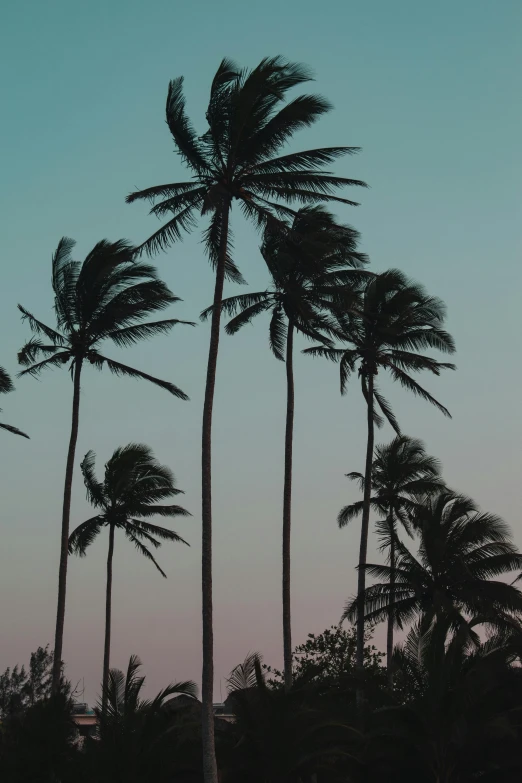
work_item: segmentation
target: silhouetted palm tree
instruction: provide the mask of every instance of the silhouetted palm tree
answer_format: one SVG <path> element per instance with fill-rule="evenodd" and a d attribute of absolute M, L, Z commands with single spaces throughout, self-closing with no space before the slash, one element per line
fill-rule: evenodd
<path fill-rule="evenodd" d="M 164 309 L 179 300 L 158 277 L 154 267 L 134 261 L 135 249 L 123 239 L 110 244 L 106 239 L 98 242 L 82 263 L 71 259 L 74 240 L 62 238 L 52 259 L 52 282 L 57 329 L 45 325 L 19 304 L 20 310 L 36 336 L 30 339 L 18 354 L 19 363 L 27 368 L 18 375 L 38 376 L 43 369 L 69 364 L 73 385 L 72 421 L 66 468 L 62 518 L 57 614 L 54 653 L 53 685 L 58 688 L 61 667 L 65 608 L 70 509 L 75 452 L 79 426 L 80 382 L 83 365 L 86 360 L 97 369 L 108 368 L 112 373 L 146 380 L 166 390 L 180 399 L 189 399 L 178 387 L 100 354 L 101 343 L 107 338 L 120 347 L 126 347 L 146 338 L 168 332 L 176 323 L 188 323 L 173 319 L 142 323 L 146 316 Z M 39 337 L 46 337 L 45 344 Z"/>
<path fill-rule="evenodd" d="M 158 515 L 166 517 L 189 516 L 190 512 L 177 505 L 165 505 L 160 502 L 183 492 L 176 488 L 174 476 L 170 470 L 155 459 L 149 447 L 136 443 L 117 449 L 105 466 L 104 482 L 97 481 L 94 471 L 95 453 L 89 450 L 81 464 L 88 500 L 100 513 L 78 526 L 69 537 L 69 552 L 85 557 L 87 549 L 104 527 L 109 529 L 109 543 L 107 563 L 105 633 L 103 672 L 103 694 L 107 690 L 110 662 L 112 595 L 112 571 L 115 531 L 120 529 L 143 556 L 151 560 L 162 575 L 167 577 L 144 542 L 156 548 L 161 547 L 161 540 L 188 543 L 172 530 L 145 521 L 151 516 Z"/>
<path fill-rule="evenodd" d="M 388 552 L 390 571 L 390 605 L 394 604 L 393 588 L 395 577 L 395 543 L 397 535 L 397 523 L 400 523 L 411 536 L 411 517 L 424 497 L 441 489 L 443 483 L 440 473 L 440 462 L 426 453 L 423 443 L 419 440 L 403 435 L 399 435 L 387 445 L 376 446 L 372 469 L 372 494 L 370 502 L 371 507 L 382 518 L 377 524 L 383 548 Z M 342 528 L 363 512 L 363 501 L 358 501 L 344 507 L 338 515 L 338 527 Z M 393 611 L 391 608 L 388 617 L 387 642 L 387 666 L 390 687 L 393 681 L 392 665 L 394 621 Z M 364 491 L 364 474 L 352 472 L 346 475 L 357 482 Z"/>
<path fill-rule="evenodd" d="M 480 512 L 473 501 L 448 489 L 443 489 L 426 499 L 413 513 L 412 522 L 420 537 L 418 557 L 414 556 L 400 540 L 396 539 L 396 565 L 394 573 L 394 584 L 390 583 L 391 569 L 389 565 L 366 564 L 365 569 L 370 576 L 381 581 L 366 588 L 363 597 L 366 619 L 375 622 L 386 619 L 391 605 L 396 625 L 402 626 L 420 616 L 423 629 L 429 628 L 436 619 L 447 622 L 457 629 L 471 617 L 497 627 L 514 624 L 513 615 L 522 611 L 522 594 L 517 587 L 491 578 L 522 569 L 522 556 L 512 542 L 508 526 L 498 517 L 492 514 Z M 358 597 L 346 606 L 345 617 L 354 617 L 358 612 Z"/>
<path fill-rule="evenodd" d="M 223 59 L 213 79 L 206 116 L 208 129 L 199 137 L 186 114 L 182 77 L 170 82 L 166 106 L 167 123 L 180 155 L 192 174 L 190 181 L 156 186 L 128 195 L 127 202 L 144 199 L 157 202 L 150 212 L 160 218 L 169 214 L 171 218 L 141 246 L 147 253 L 163 249 L 191 228 L 198 213 L 211 215 L 204 242 L 215 271 L 215 285 L 202 426 L 202 569 L 203 671 L 202 678 L 204 783 L 218 783 L 215 759 L 213 711 L 212 532 L 211 477 L 211 446 L 212 416 L 220 327 L 221 305 L 225 276 L 237 281 L 242 279 L 231 257 L 230 211 L 233 200 L 238 200 L 244 214 L 261 228 L 293 213 L 280 202 L 311 204 L 331 201 L 349 204 L 355 203 L 335 195 L 336 187 L 365 184 L 359 181 L 336 176 L 321 168 L 343 155 L 357 152 L 354 147 L 331 147 L 284 155 L 277 155 L 299 129 L 309 127 L 332 107 L 320 96 L 302 95 L 284 103 L 288 90 L 311 80 L 307 68 L 277 57 L 264 59 L 252 70 L 241 69 L 229 59 Z"/>
<path fill-rule="evenodd" d="M 126 673 L 116 669 L 110 669 L 108 683 L 102 694 L 102 702 L 106 705 L 104 710 L 100 704 L 97 710 L 99 721 L 97 736 L 87 749 L 94 758 L 96 773 L 95 779 L 105 782 L 122 781 L 134 781 L 140 783 L 178 779 L 176 764 L 176 735 L 173 731 L 179 706 L 188 702 L 197 704 L 197 688 L 194 682 L 189 681 L 173 683 L 149 700 L 141 695 L 146 678 L 138 673 L 142 665 L 137 655 L 131 655 Z"/>
<path fill-rule="evenodd" d="M 4 368 L 0 367 L 0 394 L 5 394 L 14 390 L 14 386 L 8 373 Z M 3 423 L 0 422 L 0 428 L 29 439 L 29 436 L 14 426 Z"/>
<path fill-rule="evenodd" d="M 333 300 L 342 295 L 346 299 L 369 273 L 360 270 L 367 258 L 356 250 L 359 234 L 350 227 L 337 225 L 332 215 L 321 207 L 305 207 L 298 211 L 287 234 L 266 229 L 261 251 L 272 277 L 272 285 L 265 291 L 235 296 L 222 300 L 222 310 L 231 316 L 240 311 L 226 326 L 225 331 L 232 335 L 258 315 L 268 311 L 271 315 L 269 326 L 269 345 L 276 358 L 285 362 L 287 394 L 285 438 L 285 458 L 283 506 L 282 583 L 283 627 L 285 686 L 290 689 L 292 682 L 291 588 L 291 545 L 292 458 L 294 417 L 294 382 L 293 359 L 294 333 L 298 332 L 309 338 L 322 340 L 336 327 L 329 312 Z M 210 307 L 201 315 L 205 318 L 213 311 Z"/>
<path fill-rule="evenodd" d="M 405 704 L 377 711 L 373 717 L 368 752 L 370 758 L 384 754 L 396 770 L 392 780 L 421 780 L 436 783 L 455 783 L 466 780 L 513 781 L 520 779 L 520 758 L 517 713 L 522 691 L 521 644 L 516 634 L 496 633 L 485 641 L 476 641 L 469 626 L 463 624 L 457 633 L 452 633 L 442 621 L 429 630 L 417 625 L 412 628 L 405 642 L 394 650 L 394 663 L 400 676 L 409 683 L 409 698 Z M 509 767 L 518 756 L 517 775 Z M 372 779 L 383 779 L 382 772 Z"/>
<path fill-rule="evenodd" d="M 441 300 L 427 295 L 422 287 L 411 282 L 398 270 L 390 270 L 371 279 L 366 288 L 359 311 L 340 316 L 340 323 L 345 325 L 345 339 L 349 347 L 338 349 L 322 346 L 310 348 L 307 352 L 340 361 L 341 389 L 343 393 L 352 374 L 357 370 L 361 381 L 362 392 L 367 404 L 367 444 L 358 577 L 357 664 L 359 671 L 363 668 L 365 567 L 368 539 L 371 492 L 371 476 L 374 445 L 374 424 L 376 418 L 375 401 L 398 435 L 400 430 L 390 406 L 376 386 L 375 378 L 380 370 L 388 371 L 394 381 L 398 381 L 403 387 L 433 404 L 446 415 L 450 415 L 447 409 L 413 379 L 409 373 L 426 370 L 438 376 L 443 368 L 454 369 L 454 365 L 440 362 L 419 352 L 427 348 L 434 348 L 452 354 L 455 349 L 453 339 L 442 327 L 445 315 L 445 308 Z"/>

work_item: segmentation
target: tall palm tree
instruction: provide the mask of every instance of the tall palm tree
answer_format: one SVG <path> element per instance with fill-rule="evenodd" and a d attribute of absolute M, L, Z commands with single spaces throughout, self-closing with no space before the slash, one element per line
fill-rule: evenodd
<path fill-rule="evenodd" d="M 412 536 L 411 517 L 418 508 L 419 504 L 426 495 L 430 495 L 444 487 L 440 474 L 441 466 L 439 461 L 426 453 L 424 445 L 420 440 L 403 435 L 397 435 L 390 443 L 376 447 L 372 468 L 372 494 L 370 502 L 371 507 L 381 518 L 377 525 L 382 542 L 382 547 L 387 550 L 390 568 L 390 605 L 394 604 L 395 558 L 395 545 L 397 534 L 397 522 Z M 394 618 L 393 611 L 390 607 L 388 618 L 387 639 L 387 665 L 389 684 L 393 685 L 393 672 L 392 665 L 394 630 Z M 344 507 L 338 514 L 338 526 L 342 528 L 363 512 L 363 501 L 358 501 Z M 347 473 L 347 477 L 358 482 L 362 491 L 364 488 L 364 475 L 357 472 Z"/>
<path fill-rule="evenodd" d="M 340 226 L 335 223 L 333 216 L 322 207 L 304 207 L 298 211 L 287 234 L 266 228 L 261 250 L 271 275 L 271 286 L 264 291 L 235 296 L 222 300 L 221 311 L 234 316 L 224 329 L 227 333 L 234 334 L 258 315 L 267 312 L 271 314 L 269 326 L 269 345 L 275 357 L 286 364 L 286 396 L 285 459 L 283 505 L 282 577 L 283 633 L 285 688 L 290 688 L 292 684 L 291 591 L 291 529 L 292 461 L 294 417 L 294 380 L 293 359 L 294 335 L 297 331 L 309 338 L 323 340 L 332 330 L 334 324 L 329 312 L 333 301 L 341 295 L 347 297 L 369 273 L 360 269 L 368 259 L 357 251 L 358 232 L 347 226 Z M 201 316 L 205 319 L 213 310 L 209 307 Z"/>
<path fill-rule="evenodd" d="M 446 621 L 457 629 L 471 617 L 497 627 L 512 624 L 512 615 L 522 611 L 522 593 L 516 586 L 493 578 L 522 569 L 522 556 L 512 541 L 509 527 L 498 516 L 480 511 L 471 499 L 447 489 L 442 489 L 420 504 L 412 516 L 413 524 L 419 535 L 419 553 L 415 557 L 400 540 L 396 539 L 396 559 L 393 585 L 390 565 L 366 564 L 365 569 L 370 576 L 381 581 L 366 588 L 363 597 L 366 619 L 374 623 L 386 619 L 392 607 L 396 625 L 405 625 L 420 616 L 423 629 L 429 628 L 435 620 Z M 347 603 L 344 616 L 351 618 L 358 613 L 358 597 Z"/>
<path fill-rule="evenodd" d="M 428 296 L 422 287 L 410 281 L 398 270 L 390 270 L 371 279 L 366 288 L 359 310 L 339 316 L 340 323 L 344 324 L 347 347 L 339 349 L 323 346 L 311 347 L 307 352 L 340 362 L 341 392 L 345 391 L 350 378 L 357 369 L 367 409 L 367 440 L 358 577 L 357 666 L 360 673 L 363 667 L 365 567 L 367 552 L 371 498 L 371 484 L 374 443 L 374 423 L 382 421 L 375 408 L 375 402 L 398 435 L 400 430 L 390 405 L 380 392 L 375 382 L 379 370 L 388 371 L 392 379 L 399 382 L 403 387 L 431 403 L 449 417 L 449 411 L 417 382 L 410 373 L 425 370 L 438 376 L 443 368 L 454 369 L 454 365 L 440 362 L 420 352 L 426 348 L 435 348 L 446 353 L 453 353 L 455 349 L 452 337 L 442 328 L 446 310 L 441 300 Z"/>
<path fill-rule="evenodd" d="M 14 386 L 10 377 L 6 370 L 0 366 L 0 393 L 5 394 L 14 390 Z M 0 428 L 29 439 L 29 436 L 14 426 L 3 423 L 0 422 Z"/>
<path fill-rule="evenodd" d="M 58 596 L 54 653 L 53 686 L 56 691 L 60 681 L 65 610 L 68 547 L 72 481 L 79 422 L 81 372 L 86 361 L 99 370 L 106 368 L 115 374 L 147 380 L 181 399 L 188 399 L 184 392 L 172 383 L 161 380 L 108 357 L 100 352 L 102 342 L 107 339 L 121 347 L 130 346 L 142 339 L 168 332 L 176 323 L 188 323 L 173 319 L 143 322 L 146 316 L 162 310 L 179 300 L 158 277 L 153 266 L 135 262 L 135 248 L 124 240 L 98 242 L 82 262 L 72 260 L 73 239 L 61 238 L 52 260 L 52 282 L 57 329 L 49 327 L 20 305 L 19 309 L 35 335 L 23 346 L 18 355 L 19 364 L 27 368 L 18 374 L 37 377 L 45 369 L 69 364 L 73 385 L 72 421 L 65 475 L 62 517 Z"/>
<path fill-rule="evenodd" d="M 168 221 L 142 245 L 143 250 L 151 253 L 165 248 L 191 228 L 198 213 L 211 215 L 205 234 L 206 249 L 216 273 L 202 425 L 202 597 L 203 643 L 202 699 L 203 761 L 205 783 L 217 783 L 212 702 L 213 694 L 212 549 L 211 458 L 212 414 L 220 330 L 221 306 L 225 276 L 239 282 L 241 276 L 231 257 L 230 209 L 234 200 L 238 201 L 245 216 L 262 228 L 294 213 L 281 202 L 308 204 L 326 202 L 355 203 L 334 194 L 338 187 L 353 185 L 364 186 L 363 182 L 333 175 L 322 167 L 358 150 L 352 147 L 332 147 L 280 155 L 282 149 L 298 130 L 312 125 L 332 107 L 325 99 L 316 95 L 300 95 L 285 103 L 288 91 L 311 80 L 311 75 L 305 67 L 276 57 L 263 59 L 253 70 L 241 69 L 228 58 L 222 61 L 213 79 L 206 116 L 208 129 L 199 137 L 186 113 L 182 77 L 170 81 L 166 106 L 166 120 L 179 154 L 193 175 L 189 181 L 151 187 L 127 196 L 127 202 L 144 199 L 156 202 L 151 211 L 158 218 L 170 215 Z"/>
<path fill-rule="evenodd" d="M 107 565 L 105 635 L 103 669 L 103 693 L 107 691 L 110 663 L 112 597 L 112 570 L 115 530 L 122 530 L 128 540 L 132 542 L 140 553 L 151 561 L 166 579 L 165 574 L 144 542 L 156 548 L 161 547 L 161 540 L 174 541 L 186 543 L 179 535 L 167 528 L 149 523 L 146 519 L 155 515 L 167 517 L 188 516 L 190 512 L 177 505 L 165 505 L 161 502 L 183 491 L 176 488 L 174 476 L 169 468 L 160 464 L 154 457 L 150 448 L 140 444 L 130 444 L 116 450 L 106 464 L 104 481 L 99 483 L 94 472 L 95 453 L 91 450 L 86 454 L 81 466 L 89 502 L 100 512 L 78 526 L 69 537 L 69 552 L 85 557 L 88 548 L 104 527 L 109 529 L 109 542 Z"/>

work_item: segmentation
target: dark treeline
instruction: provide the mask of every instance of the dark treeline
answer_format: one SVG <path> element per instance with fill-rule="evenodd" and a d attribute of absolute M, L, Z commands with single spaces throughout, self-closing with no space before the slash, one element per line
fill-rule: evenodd
<path fill-rule="evenodd" d="M 339 158 L 359 152 L 356 146 L 336 146 L 289 153 L 286 146 L 299 130 L 313 125 L 332 108 L 324 97 L 299 91 L 312 77 L 307 68 L 276 56 L 247 71 L 225 58 L 212 79 L 204 133 L 199 134 L 186 113 L 182 77 L 169 82 L 166 123 L 188 175 L 186 181 L 149 187 L 126 197 L 128 202 L 147 200 L 162 225 L 141 245 L 102 239 L 81 262 L 73 257 L 74 241 L 62 237 L 52 258 L 53 326 L 18 305 L 32 335 L 19 352 L 20 375 L 38 377 L 46 369 L 68 367 L 72 383 L 71 426 L 64 476 L 54 653 L 39 648 L 28 669 L 7 670 L 0 680 L 0 779 L 8 781 L 155 781 L 326 783 L 330 781 L 428 781 L 450 783 L 520 781 L 520 679 L 522 594 L 516 584 L 522 561 L 506 523 L 447 485 L 440 464 L 419 440 L 406 435 L 380 385 L 384 375 L 449 416 L 450 412 L 418 378 L 456 369 L 441 356 L 455 353 L 453 337 L 445 330 L 445 304 L 396 268 L 377 274 L 359 248 L 359 234 L 330 211 L 357 205 L 345 195 L 345 188 L 365 188 L 364 182 L 337 175 L 329 169 Z M 171 500 L 181 492 L 169 467 L 160 464 L 145 444 L 118 445 L 99 479 L 92 449 L 79 464 L 94 515 L 71 531 L 70 524 L 77 441 L 89 368 L 148 382 L 183 402 L 189 397 L 168 378 L 151 376 L 106 354 L 109 345 L 120 349 L 194 323 L 163 316 L 179 300 L 148 261 L 199 225 L 201 219 L 205 251 L 214 273 L 214 296 L 200 319 L 211 323 L 201 434 L 202 608 L 202 700 L 193 681 L 170 684 L 154 698 L 144 698 L 140 659 L 131 655 L 126 672 L 111 668 L 112 570 L 114 549 L 124 537 L 165 576 L 153 552 L 164 542 L 188 543 L 170 528 L 150 520 L 190 514 Z M 281 505 L 281 545 L 282 670 L 272 670 L 254 653 L 232 671 L 224 718 L 213 708 L 212 420 L 221 325 L 230 336 L 263 314 L 267 320 L 269 349 L 285 368 L 286 425 L 280 441 L 284 457 Z M 296 339 L 312 341 L 303 353 L 339 363 L 341 393 L 359 383 L 367 422 L 366 450 L 348 477 L 360 486 L 360 499 L 338 512 L 340 528 L 361 519 L 356 595 L 348 599 L 342 617 L 354 626 L 333 628 L 293 649 L 291 604 L 293 449 Z M 70 555 L 86 555 L 91 542 L 107 530 L 105 636 L 96 732 L 82 739 L 73 718 L 74 690 L 65 679 L 63 643 Z M 260 259 L 271 281 L 265 290 L 224 296 L 224 283 L 245 284 L 233 257 L 232 222 L 238 211 L 260 231 Z M 368 564 L 366 552 L 373 524 L 384 562 Z M 369 643 L 374 625 L 387 623 L 386 653 Z M 376 428 L 391 427 L 393 440 L 376 445 Z M 0 393 L 13 389 L 9 374 L 0 368 Z M 28 438 L 15 427 L 0 423 L 1 428 Z"/>

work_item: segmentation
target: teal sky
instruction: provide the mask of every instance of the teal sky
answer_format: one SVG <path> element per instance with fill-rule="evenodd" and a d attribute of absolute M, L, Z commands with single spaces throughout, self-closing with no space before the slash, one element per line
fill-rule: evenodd
<path fill-rule="evenodd" d="M 375 270 L 398 266 L 448 303 L 448 327 L 456 338 L 458 369 L 428 386 L 453 412 L 452 422 L 395 387 L 389 391 L 404 431 L 424 439 L 429 450 L 444 461 L 446 481 L 510 521 L 522 546 L 518 490 L 521 468 L 522 421 L 518 411 L 522 374 L 520 355 L 522 108 L 520 97 L 522 5 L 518 0 L 323 0 L 182 2 L 123 0 L 4 0 L 0 29 L 2 117 L 0 136 L 1 365 L 16 373 L 16 352 L 28 334 L 15 309 L 18 301 L 44 319 L 51 319 L 50 257 L 62 234 L 75 238 L 80 258 L 101 238 L 143 241 L 157 226 L 143 204 L 126 206 L 123 199 L 132 189 L 186 178 L 163 119 L 168 79 L 184 74 L 190 115 L 202 130 L 210 80 L 223 55 L 251 67 L 263 56 L 278 54 L 311 65 L 318 79 L 312 89 L 329 97 L 336 109 L 313 129 L 296 137 L 292 149 L 344 144 L 364 147 L 360 156 L 339 163 L 338 173 L 366 180 L 372 189 L 351 194 L 362 206 L 339 211 L 339 217 L 359 229 Z M 116 447 L 131 441 L 145 442 L 173 469 L 194 517 L 175 526 L 193 546 L 164 546 L 157 557 L 169 575 L 167 582 L 124 540 L 116 540 L 112 664 L 123 668 L 132 652 L 142 657 L 151 690 L 173 679 L 200 678 L 199 499 L 200 422 L 209 326 L 178 327 L 173 334 L 125 352 L 125 361 L 178 383 L 192 398 L 186 404 L 151 386 L 89 371 L 85 373 L 77 460 L 91 447 L 98 453 L 98 471 Z M 271 664 L 281 663 L 280 547 L 285 389 L 284 368 L 269 353 L 265 320 L 236 337 L 222 339 L 215 410 L 214 461 L 216 685 L 250 650 L 260 650 Z M 3 419 L 28 431 L 31 442 L 1 432 L 0 605 L 0 668 L 28 659 L 30 651 L 53 640 L 61 499 L 72 390 L 68 374 L 58 370 L 37 380 L 20 379 L 16 393 L 2 399 Z M 335 622 L 354 587 L 359 529 L 339 531 L 334 520 L 340 507 L 356 497 L 343 473 L 362 469 L 365 443 L 364 406 L 357 386 L 341 399 L 336 368 L 302 356 L 297 359 L 293 564 L 294 642 Z M 86 697 L 93 702 L 101 675 L 106 541 L 99 540 L 85 560 L 71 560 L 64 654 L 73 682 L 85 677 Z M 171 315 L 194 320 L 212 298 L 212 274 L 196 232 L 155 260 L 167 282 L 184 301 Z M 234 213 L 235 258 L 253 291 L 267 284 L 254 230 Z M 79 472 L 75 473 L 72 525 L 84 520 L 89 512 Z M 387 441 L 392 432 L 383 429 L 376 440 Z"/>

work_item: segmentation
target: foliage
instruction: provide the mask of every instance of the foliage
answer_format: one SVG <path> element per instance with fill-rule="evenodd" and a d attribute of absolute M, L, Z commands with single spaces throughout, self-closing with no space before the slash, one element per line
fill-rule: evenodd
<path fill-rule="evenodd" d="M 150 448 L 140 444 L 130 444 L 116 450 L 105 466 L 105 477 L 103 483 L 97 480 L 94 471 L 95 454 L 91 450 L 85 456 L 81 466 L 89 502 L 101 512 L 79 525 L 71 534 L 69 540 L 69 551 L 84 557 L 87 549 L 104 527 L 112 526 L 123 531 L 125 535 L 135 546 L 138 551 L 153 563 L 162 575 L 166 576 L 146 544 L 157 548 L 161 546 L 161 539 L 186 543 L 180 536 L 170 529 L 147 522 L 148 518 L 155 515 L 170 517 L 191 515 L 182 507 L 174 504 L 166 505 L 162 502 L 183 492 L 175 487 L 175 479 L 170 469 L 162 465 L 154 458 Z"/>
<path fill-rule="evenodd" d="M 24 711 L 50 696 L 51 690 L 51 676 L 53 664 L 53 654 L 47 645 L 45 648 L 39 647 L 35 652 L 31 653 L 28 671 L 24 666 L 16 665 L 13 669 L 7 668 L 0 676 L 0 720 L 10 715 Z M 62 686 L 61 690 L 64 695 L 69 695 L 72 689 L 70 683 L 62 676 Z"/>
<path fill-rule="evenodd" d="M 356 153 L 357 147 L 331 147 L 280 155 L 282 149 L 298 130 L 311 126 L 332 107 L 319 95 L 301 95 L 287 101 L 288 91 L 311 81 L 311 73 L 304 66 L 288 62 L 281 57 L 264 58 L 253 70 L 242 69 L 228 58 L 222 61 L 213 79 L 206 116 L 208 129 L 199 136 L 186 113 L 182 76 L 170 82 L 166 105 L 166 120 L 179 154 L 192 175 L 189 181 L 150 187 L 127 196 L 127 201 L 148 200 L 154 204 L 150 212 L 159 219 L 170 216 L 167 222 L 140 246 L 150 254 L 166 248 L 193 227 L 197 213 L 211 216 L 205 234 L 205 245 L 212 264 L 216 266 L 222 242 L 226 242 L 227 254 L 225 272 L 230 279 L 241 282 L 242 278 L 231 257 L 231 235 L 222 236 L 227 212 L 233 200 L 238 201 L 245 216 L 260 227 L 280 225 L 280 220 L 295 215 L 282 202 L 310 205 L 330 202 L 355 203 L 334 194 L 342 186 L 364 186 L 363 182 L 334 175 L 323 168 L 344 155 Z"/>
<path fill-rule="evenodd" d="M 6 370 L 2 367 L 0 367 L 0 394 L 5 394 L 13 391 L 14 387 L 10 377 Z M 13 434 L 17 434 L 28 439 L 30 437 L 14 426 L 0 422 L 0 428 L 13 433 Z"/>
<path fill-rule="evenodd" d="M 84 780 L 85 764 L 80 754 L 77 739 L 77 729 L 72 717 L 72 702 L 65 693 L 58 692 L 52 696 L 47 695 L 36 701 L 24 711 L 12 714 L 2 723 L 0 734 L 0 779 L 6 783 L 77 783 Z"/>
<path fill-rule="evenodd" d="M 141 662 L 135 654 L 130 658 L 126 672 L 111 668 L 108 685 L 104 694 L 107 707 L 102 714 L 101 703 L 97 710 L 99 724 L 97 736 L 86 743 L 87 760 L 94 780 L 104 783 L 161 783 L 172 780 L 173 775 L 182 773 L 187 762 L 179 749 L 191 744 L 185 737 L 186 731 L 183 725 L 183 718 L 186 711 L 197 705 L 197 687 L 192 681 L 173 683 L 161 691 L 153 699 L 146 699 L 141 695 L 146 679 L 140 674 Z"/>
<path fill-rule="evenodd" d="M 340 688 L 346 685 L 347 681 L 352 679 L 355 673 L 356 630 L 353 626 L 347 629 L 340 625 L 330 627 L 318 635 L 309 634 L 306 642 L 296 647 L 293 654 L 293 675 L 296 682 L 314 680 L 329 688 Z M 365 670 L 368 677 L 374 678 L 379 682 L 386 683 L 382 662 L 383 654 L 372 644 L 368 644 L 372 636 L 371 632 L 366 632 L 365 661 Z M 281 687 L 284 679 L 283 673 L 268 666 L 263 667 L 270 676 L 268 683 L 271 687 Z"/>
<path fill-rule="evenodd" d="M 151 336 L 167 333 L 177 323 L 188 323 L 173 319 L 144 322 L 144 318 L 155 312 L 161 311 L 179 300 L 158 277 L 154 267 L 134 261 L 135 248 L 123 239 L 112 243 L 106 240 L 98 242 L 82 263 L 72 259 L 74 240 L 64 237 L 60 241 L 52 259 L 52 281 L 57 329 L 49 327 L 19 304 L 23 320 L 28 322 L 34 336 L 23 346 L 18 355 L 19 363 L 26 368 L 18 374 L 38 377 L 43 370 L 69 364 L 71 371 L 86 360 L 97 369 L 107 368 L 114 374 L 147 380 L 182 399 L 188 398 L 177 386 L 109 358 L 99 351 L 104 340 L 109 340 L 119 347 L 127 347 Z"/>
<path fill-rule="evenodd" d="M 426 628 L 437 618 L 447 618 L 456 628 L 468 617 L 495 625 L 513 624 L 515 614 L 522 612 L 522 594 L 517 587 L 493 578 L 522 568 L 522 556 L 512 541 L 508 526 L 498 516 L 480 511 L 472 500 L 447 489 L 443 489 L 427 499 L 413 514 L 412 523 L 419 536 L 419 557 L 414 556 L 400 540 L 396 544 L 397 554 L 393 605 L 396 624 L 403 626 L 420 616 Z M 367 564 L 365 569 L 369 575 L 382 581 L 367 587 L 365 594 L 366 617 L 374 623 L 387 617 L 391 590 L 389 580 L 391 569 L 387 565 Z M 345 617 L 353 617 L 356 610 L 355 600 L 346 606 Z"/>
<path fill-rule="evenodd" d="M 373 717 L 368 750 L 370 765 L 375 767 L 382 779 L 388 779 L 387 772 L 394 770 L 394 779 L 413 779 L 448 783 L 473 780 L 508 781 L 519 779 L 521 768 L 518 746 L 520 739 L 517 714 L 522 696 L 521 633 L 512 631 L 493 634 L 487 641 L 477 642 L 469 627 L 463 624 L 455 634 L 451 632 L 447 623 L 438 622 L 427 632 L 418 624 L 412 628 L 404 644 L 397 647 L 395 653 L 396 668 L 411 684 L 410 697 L 405 704 L 376 712 Z"/>
<path fill-rule="evenodd" d="M 264 312 L 270 313 L 269 336 L 270 348 L 277 359 L 284 361 L 287 331 L 289 325 L 310 339 L 324 340 L 325 336 L 339 334 L 329 312 L 333 304 L 341 294 L 345 299 L 362 284 L 370 273 L 360 268 L 368 261 L 357 249 L 358 233 L 350 227 L 337 225 L 332 215 L 322 207 L 303 207 L 297 212 L 286 234 L 269 226 L 265 230 L 261 251 L 271 276 L 271 285 L 267 290 L 238 295 L 224 299 L 221 304 L 222 312 L 233 317 L 224 329 L 229 334 L 233 334 Z M 209 307 L 202 314 L 202 318 L 207 318 L 214 308 Z"/>
<path fill-rule="evenodd" d="M 393 522 L 400 522 L 411 536 L 411 518 L 427 496 L 444 487 L 440 474 L 441 467 L 440 462 L 426 453 L 423 443 L 419 440 L 405 435 L 398 435 L 389 443 L 376 447 L 372 468 L 372 488 L 371 509 L 386 521 L 391 515 Z M 361 500 L 346 506 L 338 513 L 338 527 L 343 528 L 355 517 L 362 513 L 363 505 Z M 377 528 L 384 548 L 389 548 L 391 532 L 386 525 L 378 524 Z M 362 491 L 364 484 L 364 475 L 357 472 L 349 472 L 347 477 L 359 484 Z"/>
<path fill-rule="evenodd" d="M 426 349 L 433 349 L 452 354 L 455 350 L 453 338 L 443 329 L 445 307 L 441 300 L 428 295 L 420 285 L 411 281 L 399 270 L 390 270 L 370 279 L 364 291 L 362 300 L 358 307 L 351 306 L 346 312 L 338 308 L 339 325 L 342 329 L 347 347 L 335 348 L 321 345 L 309 348 L 304 351 L 314 356 L 322 356 L 339 363 L 341 393 L 345 393 L 350 379 L 357 370 L 364 398 L 368 400 L 369 376 L 375 377 L 381 371 L 387 371 L 392 379 L 409 391 L 434 405 L 448 417 L 450 412 L 412 377 L 412 373 L 427 371 L 439 376 L 441 369 L 455 369 L 453 364 L 438 361 L 422 353 Z M 400 428 L 389 404 L 373 381 L 373 400 L 395 431 L 400 435 Z M 382 417 L 375 412 L 374 419 L 377 424 L 382 424 Z"/>
<path fill-rule="evenodd" d="M 265 681 L 259 659 L 254 661 L 256 685 L 243 689 L 232 690 L 226 703 L 234 716 L 234 722 L 220 741 L 218 759 L 227 779 L 239 783 L 245 781 L 264 783 L 290 783 L 301 780 L 310 780 L 320 772 L 322 780 L 341 780 L 357 766 L 356 754 L 360 751 L 362 735 L 352 725 L 329 713 L 318 699 L 317 683 L 296 679 L 290 689 L 272 687 Z"/>

